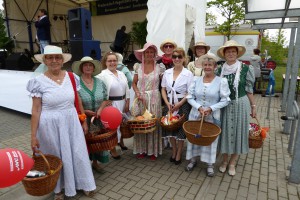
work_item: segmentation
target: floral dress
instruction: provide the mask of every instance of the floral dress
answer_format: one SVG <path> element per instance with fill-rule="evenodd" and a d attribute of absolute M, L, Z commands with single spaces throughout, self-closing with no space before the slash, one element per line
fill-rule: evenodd
<path fill-rule="evenodd" d="M 80 82 L 81 88 L 78 92 L 83 104 L 84 110 L 90 110 L 94 112 L 97 112 L 98 108 L 99 108 L 103 101 L 107 100 L 107 93 L 106 86 L 102 80 L 95 78 L 93 78 L 94 82 L 92 92 L 89 88 L 88 89 L 80 78 Z M 109 156 L 108 151 L 101 151 L 96 153 L 90 154 L 90 158 L 91 160 L 95 160 L 95 159 L 102 163 L 107 163 L 109 160 Z M 94 132 L 98 131 L 102 128 L 103 128 L 101 121 L 98 119 L 94 119 L 93 123 L 91 123 L 91 117 L 87 115 L 87 121 L 89 129 L 89 132 Z"/>
<path fill-rule="evenodd" d="M 137 86 L 139 90 L 142 94 L 144 99 L 146 99 L 146 104 L 147 106 L 150 100 L 150 108 L 149 112 L 155 115 L 159 119 L 162 115 L 161 99 L 161 95 L 159 91 L 159 86 L 160 80 L 159 76 L 165 71 L 165 66 L 162 64 L 156 64 L 154 70 L 148 74 L 144 74 L 142 69 L 141 64 L 136 65 L 134 70 L 138 77 L 138 81 Z M 161 141 L 162 134 L 161 129 L 157 121 L 157 129 L 151 133 L 143 134 L 135 134 L 133 144 L 133 154 L 140 154 L 145 153 L 148 155 L 153 155 L 157 156 L 162 154 L 162 139 Z"/>

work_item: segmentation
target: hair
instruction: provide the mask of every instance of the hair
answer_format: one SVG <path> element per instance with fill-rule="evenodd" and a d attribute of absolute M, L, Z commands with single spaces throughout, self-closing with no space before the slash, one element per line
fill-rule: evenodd
<path fill-rule="evenodd" d="M 83 62 L 79 65 L 79 69 L 82 74 L 83 72 L 83 65 L 86 63 L 92 63 L 92 64 L 95 70 L 95 66 L 92 62 L 86 61 L 84 62 Z"/>
<path fill-rule="evenodd" d="M 213 62 L 215 67 L 217 66 L 217 64 L 216 60 L 208 56 L 204 55 L 205 57 L 203 59 L 201 64 L 203 65 L 204 62 Z"/>
<path fill-rule="evenodd" d="M 115 52 L 107 52 L 103 57 L 101 61 L 102 69 L 107 69 L 106 62 L 109 55 L 114 55 L 116 58 L 118 62 L 118 57 Z"/>
<path fill-rule="evenodd" d="M 180 47 L 176 48 L 175 48 L 172 53 L 172 56 L 175 52 L 182 55 L 184 60 L 183 65 L 186 66 L 187 64 L 187 59 L 186 54 L 184 49 Z"/>
<path fill-rule="evenodd" d="M 238 54 L 239 50 L 238 52 L 238 47 L 233 46 L 231 47 L 226 47 L 223 49 L 223 53 L 225 56 L 225 51 L 230 48 L 235 48 Z"/>
<path fill-rule="evenodd" d="M 39 11 L 45 15 L 47 15 L 48 14 L 46 10 L 44 9 L 39 9 Z"/>
<path fill-rule="evenodd" d="M 121 28 L 121 30 L 125 31 L 126 30 L 126 26 L 123 25 Z"/>
<path fill-rule="evenodd" d="M 255 55 L 259 55 L 260 54 L 260 50 L 256 48 L 257 49 L 253 49 L 253 51 Z"/>

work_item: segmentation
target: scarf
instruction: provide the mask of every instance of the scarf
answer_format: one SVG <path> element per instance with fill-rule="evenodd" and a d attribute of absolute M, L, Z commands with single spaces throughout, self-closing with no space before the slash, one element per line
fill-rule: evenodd
<path fill-rule="evenodd" d="M 165 53 L 162 57 L 162 63 L 165 65 L 171 65 L 173 63 L 172 59 L 165 56 Z"/>
<path fill-rule="evenodd" d="M 236 93 L 236 101 L 238 101 L 238 87 L 240 79 L 240 75 L 242 63 L 240 61 L 236 60 L 236 62 L 234 64 L 230 65 L 227 64 L 227 62 L 224 63 L 222 69 L 220 77 L 224 78 L 224 75 L 228 75 L 236 73 L 235 74 L 235 78 L 233 84 L 234 89 Z"/>

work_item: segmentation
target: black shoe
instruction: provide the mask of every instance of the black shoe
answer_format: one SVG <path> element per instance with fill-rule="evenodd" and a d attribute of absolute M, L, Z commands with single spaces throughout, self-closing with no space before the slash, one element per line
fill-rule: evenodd
<path fill-rule="evenodd" d="M 181 159 L 177 161 L 176 159 L 174 163 L 176 164 L 174 165 L 177 165 L 181 164 Z"/>
<path fill-rule="evenodd" d="M 175 162 L 175 157 L 174 159 L 171 155 L 170 160 L 170 162 Z"/>
<path fill-rule="evenodd" d="M 122 159 L 121 158 L 121 156 L 119 155 L 117 156 L 113 156 L 111 152 L 110 153 L 112 158 L 116 160 Z"/>
<path fill-rule="evenodd" d="M 128 150 L 128 147 L 124 146 L 122 146 L 119 142 L 118 145 L 119 145 L 121 149 L 125 151 L 126 150 Z"/>

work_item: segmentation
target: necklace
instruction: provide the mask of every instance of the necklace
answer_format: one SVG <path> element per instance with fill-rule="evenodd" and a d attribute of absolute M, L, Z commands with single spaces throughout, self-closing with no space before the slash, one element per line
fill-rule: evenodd
<path fill-rule="evenodd" d="M 83 82 L 88 85 L 91 85 L 93 82 L 93 78 L 90 83 L 85 80 L 82 78 Z"/>
<path fill-rule="evenodd" d="M 61 81 L 61 75 L 60 77 L 61 72 L 58 72 L 60 73 L 56 76 L 49 72 L 47 73 L 50 75 L 50 79 L 54 80 L 56 82 L 60 83 Z"/>

